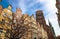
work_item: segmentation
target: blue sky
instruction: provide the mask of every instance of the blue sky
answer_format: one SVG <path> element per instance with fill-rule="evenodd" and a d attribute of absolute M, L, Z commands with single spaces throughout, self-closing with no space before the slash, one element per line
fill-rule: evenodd
<path fill-rule="evenodd" d="M 25 14 L 26 13 L 30 15 L 35 14 L 36 10 L 43 10 L 45 19 L 47 24 L 48 24 L 48 19 L 49 19 L 53 26 L 56 34 L 57 35 L 55 36 L 60 35 L 60 30 L 57 20 L 57 14 L 56 16 L 57 8 L 55 7 L 56 1 L 57 0 L 3 0 L 0 4 L 2 4 L 5 9 L 6 6 L 7 8 L 10 3 L 12 6 L 12 11 L 15 12 L 17 7 L 22 9 L 23 13 Z"/>
<path fill-rule="evenodd" d="M 0 6 L 1 5 L 5 8 L 7 8 L 9 4 L 8 4 L 7 0 L 3 1 L 5 0 L 2 0 L 2 2 L 0 2 Z"/>

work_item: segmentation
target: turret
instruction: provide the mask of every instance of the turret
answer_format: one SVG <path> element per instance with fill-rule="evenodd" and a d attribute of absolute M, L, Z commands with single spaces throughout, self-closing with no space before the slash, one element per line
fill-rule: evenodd
<path fill-rule="evenodd" d="M 12 6 L 10 4 L 8 7 L 9 10 L 12 10 Z"/>
<path fill-rule="evenodd" d="M 55 39 L 56 39 L 56 37 L 54 29 L 52 26 L 51 22 L 48 20 L 49 21 L 49 25 L 53 34 Z"/>

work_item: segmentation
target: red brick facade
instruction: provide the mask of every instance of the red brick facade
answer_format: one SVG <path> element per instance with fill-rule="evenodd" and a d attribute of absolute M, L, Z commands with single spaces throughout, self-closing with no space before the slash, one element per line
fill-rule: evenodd
<path fill-rule="evenodd" d="M 48 37 L 48 39 L 54 39 L 54 36 L 52 32 L 50 27 L 47 25 L 46 24 L 43 13 L 43 12 L 39 10 L 37 11 L 36 12 L 36 21 L 43 25 L 43 28 L 47 31 Z"/>

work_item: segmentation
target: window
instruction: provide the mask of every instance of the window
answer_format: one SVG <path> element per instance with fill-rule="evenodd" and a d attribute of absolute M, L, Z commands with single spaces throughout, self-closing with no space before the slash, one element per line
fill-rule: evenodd
<path fill-rule="evenodd" d="M 41 16 L 41 14 L 37 15 L 40 16 Z"/>
<path fill-rule="evenodd" d="M 6 13 L 5 12 L 3 16 L 6 17 Z"/>
<path fill-rule="evenodd" d="M 25 38 L 24 37 L 24 39 L 25 39 Z"/>
<path fill-rule="evenodd" d="M 1 37 L 0 39 L 2 39 Z"/>
<path fill-rule="evenodd" d="M 7 39 L 9 38 L 5 38 L 3 39 Z"/>
<path fill-rule="evenodd" d="M 16 39 L 19 39 L 19 36 L 16 36 Z"/>
<path fill-rule="evenodd" d="M 7 33 L 11 32 L 10 31 L 9 28 L 6 32 Z"/>
<path fill-rule="evenodd" d="M 13 27 L 13 30 L 16 30 L 16 27 Z"/>
<path fill-rule="evenodd" d="M 18 39 L 20 38 L 15 38 Z"/>
<path fill-rule="evenodd" d="M 36 39 L 36 38 L 37 37 L 33 38 Z"/>
<path fill-rule="evenodd" d="M 24 24 L 28 24 L 28 21 L 26 20 L 25 19 Z"/>
<path fill-rule="evenodd" d="M 12 16 L 8 16 L 10 17 L 8 18 L 12 20 Z"/>
<path fill-rule="evenodd" d="M 13 23 L 16 23 L 16 20 L 13 20 Z"/>
<path fill-rule="evenodd" d="M 5 23 L 5 21 L 6 20 L 2 19 L 2 23 Z"/>
<path fill-rule="evenodd" d="M 40 39 L 42 39 L 41 37 Z"/>
<path fill-rule="evenodd" d="M 3 28 L 0 28 L 0 32 L 3 32 Z"/>

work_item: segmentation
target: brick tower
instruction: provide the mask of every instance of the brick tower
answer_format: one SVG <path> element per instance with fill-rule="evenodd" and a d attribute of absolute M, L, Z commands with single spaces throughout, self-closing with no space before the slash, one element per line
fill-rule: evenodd
<path fill-rule="evenodd" d="M 38 24 L 46 25 L 45 19 L 43 13 L 43 11 L 39 10 L 37 11 L 36 12 L 36 21 L 40 23 Z"/>
<path fill-rule="evenodd" d="M 36 12 L 36 21 L 39 22 L 40 25 L 43 25 L 44 31 L 45 29 L 48 35 L 48 39 L 54 39 L 54 36 L 51 30 L 50 26 L 47 25 L 44 18 L 43 11 L 39 10 L 37 11 Z"/>

